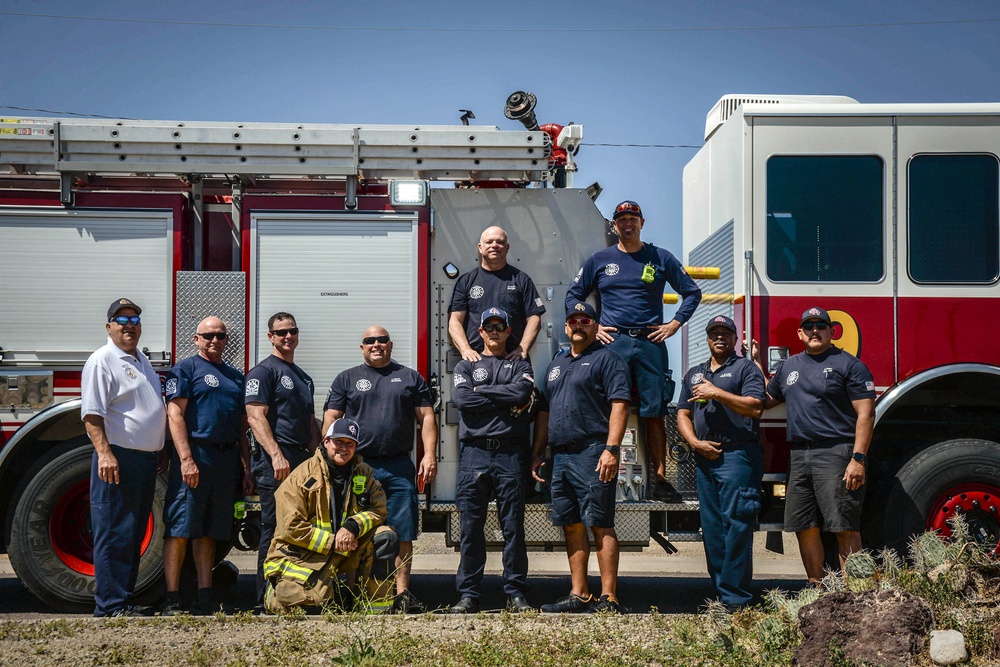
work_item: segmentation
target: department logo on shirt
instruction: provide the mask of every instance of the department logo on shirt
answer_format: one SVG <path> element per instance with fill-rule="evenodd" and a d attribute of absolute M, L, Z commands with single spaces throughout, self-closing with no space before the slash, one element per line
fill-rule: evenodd
<path fill-rule="evenodd" d="M 205 383 L 209 386 L 214 388 L 219 386 L 219 381 L 217 377 L 212 374 L 208 374 L 203 377 Z"/>
<path fill-rule="evenodd" d="M 483 368 L 476 368 L 473 373 L 473 377 L 474 381 L 479 382 L 485 381 L 488 377 L 488 371 Z"/>
<path fill-rule="evenodd" d="M 470 289 L 469 294 L 470 298 L 474 299 L 478 299 L 484 296 L 485 292 L 484 288 L 480 286 L 476 285 Z"/>
<path fill-rule="evenodd" d="M 579 281 L 582 276 L 582 267 L 581 267 L 575 277 L 573 282 L 575 283 Z M 538 299 L 539 304 L 537 305 L 541 305 L 541 302 L 540 304 L 541 299 Z"/>
<path fill-rule="evenodd" d="M 364 392 L 369 390 L 372 388 L 372 384 L 369 380 L 365 379 L 361 379 L 356 382 L 356 390 Z"/>
<path fill-rule="evenodd" d="M 137 379 L 138 376 L 135 370 L 129 365 L 125 364 L 123 367 L 125 375 L 130 379 L 133 380 Z"/>
<path fill-rule="evenodd" d="M 508 284 L 506 288 L 509 291 L 516 291 L 517 288 L 515 284 Z"/>
<path fill-rule="evenodd" d="M 693 386 L 702 383 L 704 380 L 704 375 L 701 373 L 694 373 L 691 378 L 691 385 Z"/>
<path fill-rule="evenodd" d="M 294 389 L 294 382 L 289 376 L 283 375 L 280 380 L 281 385 L 285 388 L 289 390 Z"/>
<path fill-rule="evenodd" d="M 463 375 L 455 373 L 453 383 L 456 387 L 468 381 L 466 379 Z"/>
<path fill-rule="evenodd" d="M 245 395 L 248 396 L 254 396 L 258 395 L 259 391 L 259 379 L 251 379 L 247 381 Z"/>
<path fill-rule="evenodd" d="M 786 385 L 790 386 L 796 383 L 799 378 L 799 374 L 798 371 L 793 371 L 786 377 Z"/>
<path fill-rule="evenodd" d="M 618 274 L 620 270 L 620 266 L 615 263 L 608 263 L 605 268 L 605 275 L 609 276 L 613 276 Z"/>
<path fill-rule="evenodd" d="M 554 367 L 549 373 L 547 377 L 547 381 L 551 382 L 557 380 L 560 375 L 560 367 Z"/>
<path fill-rule="evenodd" d="M 177 380 L 174 378 L 170 378 L 166 383 L 165 390 L 167 394 L 174 394 L 177 390 Z"/>

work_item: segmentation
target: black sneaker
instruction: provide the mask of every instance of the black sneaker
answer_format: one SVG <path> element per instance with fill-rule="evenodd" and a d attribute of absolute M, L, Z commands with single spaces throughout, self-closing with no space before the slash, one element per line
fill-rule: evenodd
<path fill-rule="evenodd" d="M 480 610 L 479 600 L 471 597 L 463 597 L 459 602 L 449 608 L 448 613 L 451 614 L 463 614 L 478 613 Z"/>
<path fill-rule="evenodd" d="M 209 616 L 213 615 L 217 612 L 221 611 L 225 612 L 221 603 L 208 599 L 198 599 L 190 606 L 190 613 L 195 616 Z"/>
<path fill-rule="evenodd" d="M 127 605 L 113 611 L 110 615 L 112 617 L 146 617 L 153 616 L 155 612 L 152 606 L 131 605 Z"/>
<path fill-rule="evenodd" d="M 594 614 L 605 614 L 620 615 L 626 613 L 625 609 L 620 604 L 617 600 L 612 600 L 608 595 L 603 595 L 596 603 L 591 606 L 590 612 Z"/>
<path fill-rule="evenodd" d="M 395 596 L 393 603 L 393 612 L 405 614 L 421 614 L 426 613 L 426 606 L 407 589 Z"/>
<path fill-rule="evenodd" d="M 515 595 L 508 598 L 506 606 L 507 611 L 514 613 L 521 613 L 533 611 L 535 610 L 527 601 L 525 597 L 521 595 Z"/>
<path fill-rule="evenodd" d="M 179 600 L 165 599 L 161 605 L 160 610 L 160 617 L 166 617 L 182 615 L 187 613 L 183 608 Z"/>
<path fill-rule="evenodd" d="M 586 598 L 581 597 L 574 594 L 570 594 L 551 604 L 542 605 L 540 609 L 541 613 L 588 613 L 595 602 L 595 598 L 591 595 Z"/>
<path fill-rule="evenodd" d="M 658 479 L 654 485 L 652 493 L 653 499 L 663 502 L 672 503 L 680 503 L 683 499 L 682 495 L 675 489 L 671 483 L 663 479 Z"/>

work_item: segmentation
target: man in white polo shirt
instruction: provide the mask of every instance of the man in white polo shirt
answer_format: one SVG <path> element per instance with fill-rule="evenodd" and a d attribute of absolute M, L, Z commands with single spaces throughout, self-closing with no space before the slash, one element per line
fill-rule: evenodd
<path fill-rule="evenodd" d="M 153 608 L 134 605 L 131 599 L 139 567 L 140 549 L 152 507 L 157 471 L 157 454 L 164 446 L 166 416 L 159 379 L 145 355 L 137 347 L 141 332 L 141 308 L 126 298 L 115 300 L 108 309 L 106 326 L 109 337 L 107 344 L 92 354 L 84 366 L 81 383 L 82 395 L 81 415 L 95 450 L 92 461 L 90 492 L 94 563 L 96 584 L 94 617 L 153 615 Z"/>

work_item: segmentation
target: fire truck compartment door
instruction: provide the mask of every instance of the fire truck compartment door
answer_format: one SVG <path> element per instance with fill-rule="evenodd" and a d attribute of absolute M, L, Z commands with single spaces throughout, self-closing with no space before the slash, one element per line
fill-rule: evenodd
<path fill-rule="evenodd" d="M 153 210 L 19 209 L 0 209 L 0 283 L 6 287 L 0 294 L 0 345 L 3 349 L 3 365 L 81 366 L 92 352 L 106 343 L 107 333 L 103 322 L 110 302 L 123 296 L 142 306 L 141 348 L 148 349 L 154 366 L 169 365 L 172 292 L 172 211 Z"/>
<path fill-rule="evenodd" d="M 301 332 L 294 362 L 314 379 L 317 415 L 321 415 L 329 385 L 338 372 L 363 362 L 359 345 L 365 329 L 376 324 L 385 327 L 393 339 L 392 359 L 407 366 L 417 367 L 418 241 L 416 214 L 399 214 L 336 212 L 255 212 L 251 214 L 251 259 L 250 367 L 271 353 L 267 322 L 272 313 L 283 312 L 292 313 Z"/>

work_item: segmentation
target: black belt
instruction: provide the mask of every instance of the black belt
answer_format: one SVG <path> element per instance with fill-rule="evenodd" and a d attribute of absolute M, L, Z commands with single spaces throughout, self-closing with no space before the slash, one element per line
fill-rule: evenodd
<path fill-rule="evenodd" d="M 618 332 L 633 338 L 648 338 L 649 335 L 658 330 L 658 327 L 641 327 L 637 328 L 617 328 Z"/>
<path fill-rule="evenodd" d="M 603 443 L 594 442 L 580 445 L 578 444 L 573 444 L 564 446 L 552 447 L 552 454 L 561 453 L 570 453 L 570 454 L 583 452 L 590 447 L 590 446 Z"/>
<path fill-rule="evenodd" d="M 201 439 L 190 439 L 191 443 L 204 448 L 216 449 L 223 452 L 235 447 L 236 443 L 235 441 L 225 442 L 214 442 Z"/>
<path fill-rule="evenodd" d="M 290 444 L 277 443 L 280 447 L 295 450 L 302 451 L 307 453 L 311 451 L 309 445 L 301 445 L 303 446 Z"/>
<path fill-rule="evenodd" d="M 372 455 L 364 453 L 360 453 L 365 461 L 379 461 L 379 462 L 392 460 L 408 456 L 408 453 L 402 453 L 383 456 Z"/>
<path fill-rule="evenodd" d="M 470 438 L 462 441 L 464 445 L 492 451 L 496 451 L 505 448 L 515 448 L 519 447 L 519 440 L 510 438 Z"/>

